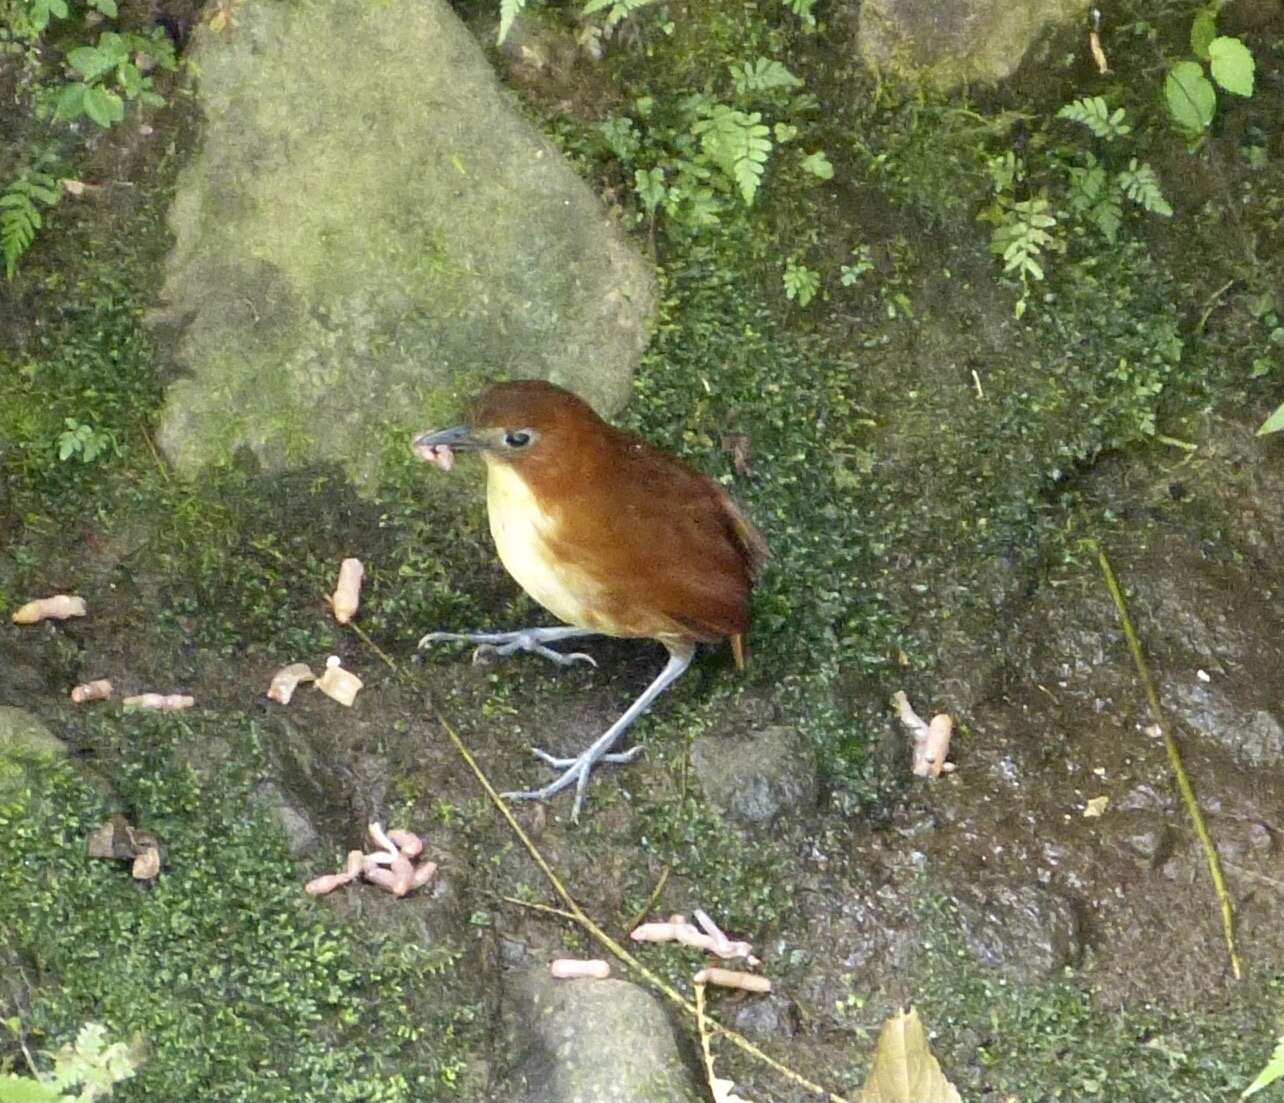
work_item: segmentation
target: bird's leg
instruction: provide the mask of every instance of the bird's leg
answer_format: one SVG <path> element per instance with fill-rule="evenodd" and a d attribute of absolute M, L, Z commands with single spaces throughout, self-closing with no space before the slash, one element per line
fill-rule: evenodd
<path fill-rule="evenodd" d="M 417 643 L 420 650 L 432 643 L 446 641 L 467 641 L 477 644 L 474 657 L 487 653 L 508 656 L 520 650 L 538 654 L 561 666 L 569 666 L 576 662 L 586 662 L 594 666 L 598 665 L 591 656 L 583 652 L 562 653 L 545 646 L 546 642 L 597 634 L 592 630 L 566 626 L 555 626 L 496 633 L 461 633 L 435 632 L 424 635 Z"/>
<path fill-rule="evenodd" d="M 572 819 L 577 821 L 592 768 L 599 762 L 628 763 L 641 754 L 642 746 L 637 746 L 625 752 L 608 753 L 616 741 L 651 704 L 656 698 L 685 672 L 693 658 L 696 649 L 693 643 L 667 644 L 669 659 L 662 671 L 621 717 L 593 743 L 575 758 L 558 758 L 536 748 L 531 750 L 547 764 L 564 772 L 557 779 L 541 789 L 501 794 L 509 800 L 546 800 L 574 783 L 577 788 L 572 810 Z"/>

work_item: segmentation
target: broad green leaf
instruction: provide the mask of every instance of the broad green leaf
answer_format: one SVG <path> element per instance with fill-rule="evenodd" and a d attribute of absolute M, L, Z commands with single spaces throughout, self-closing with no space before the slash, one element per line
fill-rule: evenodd
<path fill-rule="evenodd" d="M 108 18 L 115 19 L 118 14 L 117 3 L 113 0 L 91 0 L 92 6 Z"/>
<path fill-rule="evenodd" d="M 65 1103 L 63 1096 L 56 1088 L 30 1079 L 9 1074 L 0 1074 L 0 1103 Z"/>
<path fill-rule="evenodd" d="M 800 164 L 803 169 L 822 180 L 831 180 L 834 175 L 834 170 L 824 151 L 820 150 L 813 153 L 804 158 Z"/>
<path fill-rule="evenodd" d="M 91 81 L 109 71 L 116 64 L 116 60 L 109 54 L 94 47 L 83 46 L 72 50 L 67 55 L 67 62 L 87 81 Z"/>
<path fill-rule="evenodd" d="M 652 214 L 658 205 L 664 199 L 666 192 L 664 180 L 664 170 L 658 166 L 648 170 L 639 169 L 635 171 L 635 188 L 648 214 Z"/>
<path fill-rule="evenodd" d="M 88 87 L 85 83 L 75 82 L 65 86 L 58 99 L 55 110 L 55 117 L 60 120 L 69 121 L 76 119 L 84 112 L 84 96 Z"/>
<path fill-rule="evenodd" d="M 113 65 L 125 60 L 130 55 L 130 43 L 124 36 L 114 32 L 104 32 L 99 38 L 97 45 L 99 52 L 109 59 Z"/>
<path fill-rule="evenodd" d="M 1244 1094 L 1247 1095 L 1263 1086 L 1284 1075 L 1284 1040 L 1281 1040 L 1271 1064 Z M 1284 431 L 1284 403 L 1268 417 L 1256 434 L 1261 436 L 1277 432 Z M 1266 1074 L 1273 1070 L 1273 1075 L 1268 1079 L 1262 1079 Z"/>
<path fill-rule="evenodd" d="M 1190 37 L 1190 43 L 1192 51 L 1196 56 L 1205 61 L 1209 60 L 1209 44 L 1217 37 L 1216 24 L 1216 10 L 1211 8 L 1205 8 L 1196 14 L 1191 26 Z"/>
<path fill-rule="evenodd" d="M 136 97 L 142 89 L 142 75 L 132 62 L 127 62 L 119 67 L 118 74 L 118 81 L 127 98 L 132 99 Z"/>
<path fill-rule="evenodd" d="M 106 129 L 123 118 L 123 102 L 119 96 L 98 86 L 88 86 L 84 94 L 84 111 L 93 121 Z"/>
<path fill-rule="evenodd" d="M 1214 80 L 1225 90 L 1244 97 L 1251 96 L 1253 92 L 1255 64 L 1251 53 L 1239 38 L 1222 36 L 1214 39 L 1209 45 L 1210 66 Z"/>
<path fill-rule="evenodd" d="M 1174 120 L 1184 129 L 1197 133 L 1204 130 L 1212 120 L 1216 104 L 1216 94 L 1211 82 L 1205 77 L 1201 65 L 1192 61 L 1183 61 L 1174 66 L 1165 80 L 1165 97 Z"/>

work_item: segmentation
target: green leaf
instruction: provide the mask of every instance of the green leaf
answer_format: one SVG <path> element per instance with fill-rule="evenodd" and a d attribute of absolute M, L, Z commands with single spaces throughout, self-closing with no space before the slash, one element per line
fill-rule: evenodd
<path fill-rule="evenodd" d="M 1192 61 L 1183 61 L 1175 65 L 1170 71 L 1165 81 L 1165 96 L 1172 118 L 1184 129 L 1193 133 L 1202 132 L 1210 123 L 1214 114 L 1216 103 L 1216 95 L 1212 83 L 1205 77 L 1201 65 Z"/>
<path fill-rule="evenodd" d="M 83 46 L 70 51 L 67 56 L 68 63 L 89 83 L 112 69 L 116 63 L 116 59 L 106 52 L 95 47 Z"/>
<path fill-rule="evenodd" d="M 1164 196 L 1157 176 L 1149 164 L 1140 164 L 1134 157 L 1130 162 L 1128 169 L 1120 171 L 1117 178 L 1120 187 L 1128 198 L 1150 212 L 1169 218 L 1174 212 Z"/>
<path fill-rule="evenodd" d="M 773 125 L 773 132 L 775 139 L 778 144 L 786 144 L 798 135 L 798 127 L 786 123 L 778 122 Z"/>
<path fill-rule="evenodd" d="M 84 111 L 93 121 L 106 128 L 123 119 L 123 102 L 119 96 L 99 86 L 88 86 L 84 94 Z"/>
<path fill-rule="evenodd" d="M 803 82 L 793 74 L 779 61 L 760 56 L 755 62 L 731 65 L 730 69 L 738 95 L 769 91 L 775 89 L 786 89 L 800 86 Z"/>
<path fill-rule="evenodd" d="M 635 171 L 635 189 L 648 215 L 652 215 L 657 207 L 664 199 L 666 192 L 664 180 L 664 170 L 660 167 L 654 167 L 648 170 L 639 169 Z"/>
<path fill-rule="evenodd" d="M 797 301 L 799 306 L 806 307 L 820 289 L 820 277 L 818 273 L 791 259 L 787 262 L 782 278 L 787 299 Z"/>
<path fill-rule="evenodd" d="M 1125 108 L 1119 107 L 1112 114 L 1103 96 L 1081 98 L 1064 106 L 1057 112 L 1057 118 L 1065 118 L 1085 125 L 1097 136 L 1108 140 L 1129 133 L 1132 127 L 1124 122 Z"/>
<path fill-rule="evenodd" d="M 761 181 L 772 146 L 769 128 L 761 122 L 761 113 L 747 114 L 722 104 L 714 104 L 707 118 L 698 120 L 692 127 L 692 133 L 698 136 L 706 156 L 734 181 L 746 206 L 751 206 Z"/>
<path fill-rule="evenodd" d="M 1281 1039 L 1270 1062 L 1249 1088 L 1243 1093 L 1246 1097 L 1284 1075 L 1284 1039 Z M 1284 430 L 1284 404 L 1281 404 L 1268 418 L 1257 432 L 1258 437 Z"/>
<path fill-rule="evenodd" d="M 822 180 L 831 180 L 834 175 L 834 170 L 824 151 L 820 150 L 813 153 L 802 159 L 801 168 Z"/>
<path fill-rule="evenodd" d="M 31 1079 L 10 1074 L 0 1074 L 0 1103 L 66 1103 L 62 1095 L 56 1088 Z"/>
<path fill-rule="evenodd" d="M 58 98 L 55 109 L 55 118 L 64 121 L 74 120 L 84 113 L 84 96 L 88 88 L 86 84 L 79 82 L 67 84 Z"/>
<path fill-rule="evenodd" d="M 526 0 L 501 0 L 500 9 L 500 20 L 497 37 L 497 44 L 502 44 L 507 36 L 517 15 L 524 9 Z"/>
<path fill-rule="evenodd" d="M 1202 60 L 1208 61 L 1209 57 L 1208 45 L 1217 37 L 1216 26 L 1216 10 L 1212 8 L 1205 8 L 1198 12 L 1195 16 L 1191 26 L 1190 37 L 1190 45 L 1193 53 Z"/>
<path fill-rule="evenodd" d="M 90 0 L 91 5 L 102 14 L 108 18 L 117 19 L 118 11 L 115 0 Z"/>
<path fill-rule="evenodd" d="M 1232 37 L 1223 36 L 1213 39 L 1208 48 L 1211 72 L 1215 81 L 1224 89 L 1237 95 L 1248 97 L 1253 94 L 1255 64 L 1251 53 L 1240 39 Z"/>

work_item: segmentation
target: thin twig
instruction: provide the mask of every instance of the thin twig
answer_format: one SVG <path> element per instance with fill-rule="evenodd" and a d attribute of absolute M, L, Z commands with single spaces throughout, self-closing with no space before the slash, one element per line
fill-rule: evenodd
<path fill-rule="evenodd" d="M 523 900 L 515 897 L 497 894 L 493 894 L 500 901 L 520 907 L 556 916 L 569 921 L 575 921 L 574 913 L 548 905 L 536 902 Z"/>
<path fill-rule="evenodd" d="M 363 628 L 354 621 L 349 621 L 346 627 L 352 629 L 365 644 L 374 651 L 394 673 L 399 673 L 399 668 L 392 658 L 378 646 Z"/>
<path fill-rule="evenodd" d="M 695 982 L 694 987 L 697 1029 L 700 1043 L 702 1060 L 707 1082 L 712 1096 L 717 1099 L 714 1066 L 710 1038 L 705 1011 L 705 984 Z"/>
<path fill-rule="evenodd" d="M 644 921 L 659 898 L 665 886 L 670 875 L 671 869 L 670 865 L 665 865 L 662 870 L 654 888 L 636 917 L 626 925 L 630 931 Z"/>
<path fill-rule="evenodd" d="M 1166 722 L 1120 587 L 1104 550 L 1097 545 L 1097 554 L 1107 587 L 1115 604 L 1128 647 L 1144 689 L 1154 729 L 1162 736 L 1170 765 L 1189 816 L 1202 847 L 1220 909 L 1223 931 L 1229 954 L 1232 974 L 1236 980 L 1242 979 L 1243 972 L 1235 940 L 1233 905 L 1224 880 L 1217 850 L 1206 825 L 1177 744 Z"/>
<path fill-rule="evenodd" d="M 693 1017 L 699 1016 L 695 1005 L 636 958 L 623 946 L 604 931 L 585 913 L 566 888 L 514 816 L 509 806 L 499 795 L 453 727 L 430 697 L 429 706 L 457 751 L 471 770 L 487 795 L 548 880 L 570 914 L 579 925 L 620 961 Z M 850 1103 L 845 1098 L 809 1080 L 767 1054 L 739 1033 L 713 1020 L 707 1020 L 712 1031 L 800 1087 L 823 1096 L 831 1103 Z"/>

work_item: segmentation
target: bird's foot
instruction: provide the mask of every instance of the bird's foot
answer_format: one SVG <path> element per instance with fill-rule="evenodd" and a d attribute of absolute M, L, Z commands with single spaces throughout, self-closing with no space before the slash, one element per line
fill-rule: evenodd
<path fill-rule="evenodd" d="M 477 645 L 473 657 L 475 662 L 483 653 L 507 657 L 521 650 L 537 654 L 562 667 L 570 666 L 578 662 L 585 662 L 596 667 L 596 662 L 590 655 L 581 652 L 561 653 L 545 645 L 544 640 L 558 640 L 592 634 L 588 631 L 566 627 L 539 628 L 497 633 L 461 633 L 435 632 L 424 635 L 417 643 L 420 649 L 436 642 L 453 641 L 467 641 Z"/>
<path fill-rule="evenodd" d="M 578 756 L 573 758 L 559 758 L 537 748 L 531 748 L 532 752 L 549 766 L 563 771 L 560 777 L 540 789 L 502 793 L 504 799 L 545 801 L 574 784 L 576 789 L 571 818 L 577 822 L 593 766 L 601 763 L 626 764 L 636 759 L 644 750 L 640 744 L 624 752 L 608 753 L 608 748 L 618 735 L 614 732 L 608 732 Z"/>

